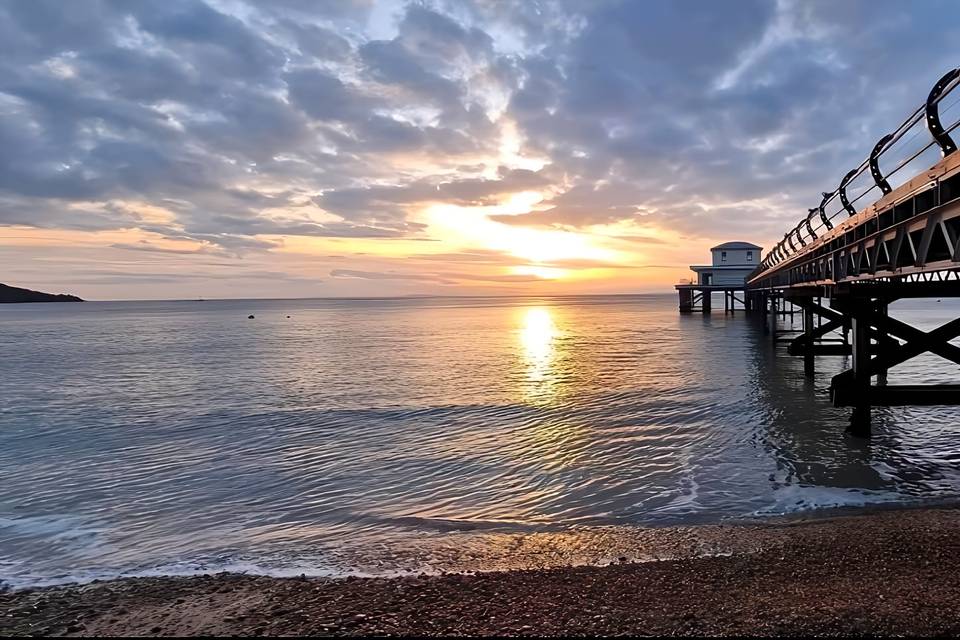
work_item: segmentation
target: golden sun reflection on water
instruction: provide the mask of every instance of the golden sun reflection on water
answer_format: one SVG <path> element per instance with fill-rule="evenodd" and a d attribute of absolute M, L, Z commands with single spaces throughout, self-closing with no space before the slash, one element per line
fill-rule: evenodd
<path fill-rule="evenodd" d="M 575 365 L 570 353 L 565 352 L 569 345 L 565 344 L 566 332 L 555 320 L 553 311 L 543 307 L 533 307 L 524 311 L 519 336 L 522 347 L 524 372 L 522 380 L 524 402 L 544 408 L 558 406 L 563 402 L 566 381 L 571 373 L 568 368 Z M 519 432 L 518 450 L 525 452 L 549 468 L 559 468 L 575 463 L 584 450 L 587 434 L 583 426 L 563 415 L 553 416 L 548 412 L 530 423 L 529 427 Z"/>
<path fill-rule="evenodd" d="M 557 355 L 555 343 L 559 333 L 549 309 L 541 307 L 536 307 L 526 310 L 520 335 L 526 369 L 525 395 L 528 400 L 543 402 L 549 401 L 556 394 L 553 366 Z"/>

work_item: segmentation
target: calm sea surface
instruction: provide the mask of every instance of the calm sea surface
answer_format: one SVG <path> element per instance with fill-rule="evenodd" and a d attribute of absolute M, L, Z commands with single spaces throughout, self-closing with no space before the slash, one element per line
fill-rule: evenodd
<path fill-rule="evenodd" d="M 322 574 L 416 570 L 469 556 L 482 569 L 484 557 L 530 535 L 711 522 L 831 507 L 960 497 L 960 421 L 956 408 L 875 409 L 875 436 L 868 444 L 843 435 L 848 411 L 831 407 L 826 392 L 831 376 L 844 368 L 844 358 L 821 358 L 815 381 L 804 380 L 801 360 L 790 357 L 742 313 L 679 316 L 674 295 L 609 297 L 159 302 L 11 305 L 0 307 L 0 581 L 19 586 L 127 574 L 174 573 L 221 569 Z M 930 301 L 894 305 L 890 313 L 927 329 L 960 315 L 960 306 Z M 954 366 L 929 357 L 891 371 L 890 383 L 951 380 Z"/>

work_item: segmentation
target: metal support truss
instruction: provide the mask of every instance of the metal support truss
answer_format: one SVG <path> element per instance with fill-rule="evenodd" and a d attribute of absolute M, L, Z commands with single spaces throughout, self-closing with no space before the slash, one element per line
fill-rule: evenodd
<path fill-rule="evenodd" d="M 851 430 L 860 435 L 868 435 L 870 430 L 870 406 L 921 405 L 960 405 L 960 394 L 958 385 L 886 385 L 886 376 L 889 369 L 925 353 L 932 353 L 960 365 L 960 348 L 949 342 L 960 335 L 960 318 L 952 320 L 931 331 L 923 331 L 889 316 L 887 310 L 890 299 L 834 299 L 834 306 L 850 317 L 853 330 L 853 367 L 833 377 L 830 389 L 831 397 L 835 405 L 854 407 Z M 878 337 L 891 336 L 897 340 L 879 340 L 875 348 L 871 348 L 870 339 Z M 875 375 L 878 380 L 877 386 L 871 386 L 871 379 Z"/>

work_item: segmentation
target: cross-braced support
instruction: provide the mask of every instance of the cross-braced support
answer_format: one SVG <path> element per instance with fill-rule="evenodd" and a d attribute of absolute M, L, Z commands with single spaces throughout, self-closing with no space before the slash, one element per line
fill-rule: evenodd
<path fill-rule="evenodd" d="M 818 296 L 810 295 L 801 296 L 793 295 L 790 300 L 802 309 L 804 320 L 804 329 L 802 334 L 790 340 L 787 352 L 791 355 L 804 357 L 804 374 L 811 379 L 815 373 L 815 356 L 852 356 L 852 348 L 846 337 L 849 321 L 843 314 L 820 304 Z M 899 346 L 898 342 L 874 327 L 867 327 L 868 338 L 877 343 L 868 348 L 872 351 Z M 840 335 L 829 339 L 827 335 L 840 330 Z"/>
<path fill-rule="evenodd" d="M 870 432 L 870 406 L 935 405 L 960 405 L 960 385 L 886 385 L 887 370 L 921 354 L 930 352 L 960 365 L 960 347 L 950 344 L 950 340 L 960 336 L 960 318 L 951 321 L 931 331 L 923 331 L 889 316 L 887 311 L 890 300 L 853 299 L 841 301 L 835 300 L 833 305 L 849 317 L 853 338 L 853 367 L 834 377 L 831 384 L 831 395 L 835 406 L 853 406 L 850 431 L 857 435 L 868 436 Z M 871 386 L 871 378 L 877 376 L 877 386 Z M 877 345 L 871 346 L 871 338 L 877 339 Z"/>

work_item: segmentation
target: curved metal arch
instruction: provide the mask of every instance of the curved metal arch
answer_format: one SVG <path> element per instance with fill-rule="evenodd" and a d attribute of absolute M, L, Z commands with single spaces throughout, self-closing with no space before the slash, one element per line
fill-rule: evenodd
<path fill-rule="evenodd" d="M 832 197 L 833 193 L 822 192 L 822 200 L 818 208 L 820 218 L 824 225 L 827 231 L 833 230 L 833 225 L 825 213 L 825 206 L 827 201 Z"/>
<path fill-rule="evenodd" d="M 845 209 L 849 216 L 853 216 L 857 213 L 856 210 L 849 201 L 847 196 L 846 189 L 849 183 L 858 172 L 858 168 L 848 172 L 842 179 L 838 188 L 840 201 L 844 209 Z"/>
<path fill-rule="evenodd" d="M 785 239 L 787 242 L 792 252 L 796 252 L 797 249 L 792 240 L 792 236 L 793 232 L 792 230 L 785 235 Z"/>
<path fill-rule="evenodd" d="M 813 216 L 817 211 L 816 207 L 808 210 L 808 214 L 804 221 L 806 227 L 811 239 L 815 241 L 819 238 L 813 229 L 810 221 Z"/>
<path fill-rule="evenodd" d="M 802 237 L 801 224 L 797 224 L 799 225 L 792 231 L 796 234 L 797 238 L 801 245 L 801 247 L 805 247 L 806 243 Z M 809 217 L 807 220 L 808 227 L 809 225 Z"/>
<path fill-rule="evenodd" d="M 892 134 L 887 134 L 878 141 L 869 156 L 869 165 L 870 171 L 875 183 L 880 189 L 884 195 L 889 194 L 892 189 L 880 170 L 878 163 L 879 156 L 884 146 L 893 136 Z"/>
<path fill-rule="evenodd" d="M 942 76 L 931 90 L 927 98 L 925 106 L 926 123 L 928 130 L 940 148 L 943 158 L 957 150 L 957 146 L 943 127 L 939 115 L 939 100 L 945 88 L 960 75 L 960 69 L 954 68 Z"/>

